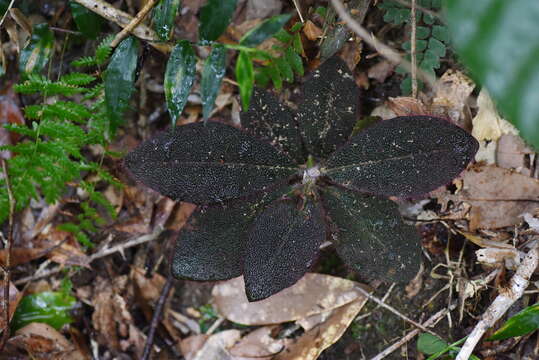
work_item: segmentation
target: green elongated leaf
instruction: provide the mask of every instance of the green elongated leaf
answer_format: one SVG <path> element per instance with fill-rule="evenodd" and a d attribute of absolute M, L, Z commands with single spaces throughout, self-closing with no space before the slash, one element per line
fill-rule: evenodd
<path fill-rule="evenodd" d="M 489 341 L 498 340 L 503 340 L 512 337 L 522 336 L 538 329 L 539 329 L 539 303 L 529 306 L 510 318 L 488 339 Z"/>
<path fill-rule="evenodd" d="M 269 144 L 255 139 L 243 132 L 230 126 L 214 122 L 208 122 L 207 124 L 193 123 L 175 128 L 173 131 L 163 133 L 141 144 L 125 158 L 125 164 L 137 180 L 171 198 L 198 204 L 207 204 L 248 195 L 266 188 L 287 178 L 297 172 L 297 168 L 287 156 L 279 152 Z"/>
<path fill-rule="evenodd" d="M 266 298 L 296 283 L 313 264 L 318 254 L 320 246 L 326 238 L 326 231 L 320 206 L 307 201 L 302 209 L 298 210 L 295 203 L 291 201 L 277 201 L 265 209 L 255 220 L 249 235 L 244 273 L 247 299 L 251 301 L 258 301 Z"/>
<path fill-rule="evenodd" d="M 470 1 L 464 0 L 445 1 L 447 20 L 455 47 L 463 62 L 470 70 L 474 78 L 487 88 L 506 118 L 516 125 L 523 137 L 538 149 L 539 147 L 539 103 L 536 96 L 539 90 L 539 39 L 536 35 L 539 31 L 539 2 L 523 0 L 510 1 L 496 0 Z"/>
<path fill-rule="evenodd" d="M 292 47 L 288 47 L 285 51 L 285 55 L 286 59 L 293 69 L 294 72 L 299 75 L 302 76 L 304 75 L 304 71 L 303 62 L 301 56 L 297 53 L 296 53 Z"/>
<path fill-rule="evenodd" d="M 293 71 L 291 66 L 284 57 L 279 57 L 275 59 L 275 63 L 283 77 L 284 77 L 285 81 L 289 82 L 293 82 L 294 78 L 294 76 Z"/>
<path fill-rule="evenodd" d="M 267 141 L 295 160 L 299 164 L 305 163 L 307 157 L 302 146 L 301 136 L 298 128 L 295 123 L 291 110 L 280 102 L 274 95 L 267 91 L 255 87 L 249 110 L 241 113 L 240 115 L 242 127 L 252 134 L 256 138 Z"/>
<path fill-rule="evenodd" d="M 254 70 L 252 61 L 250 58 L 248 53 L 244 51 L 240 51 L 237 61 L 236 66 L 236 79 L 239 85 L 240 92 L 240 96 L 242 104 L 243 109 L 248 109 L 250 100 L 254 85 Z"/>
<path fill-rule="evenodd" d="M 250 47 L 254 47 L 258 45 L 281 30 L 282 28 L 290 18 L 292 16 L 289 14 L 280 14 L 272 17 L 264 21 L 246 33 L 240 40 L 240 44 L 244 46 Z"/>
<path fill-rule="evenodd" d="M 322 192 L 323 204 L 334 228 L 336 250 L 344 262 L 360 273 L 370 277 L 387 279 L 394 282 L 406 283 L 412 279 L 418 271 L 421 258 L 420 239 L 414 227 L 404 224 L 400 216 L 397 205 L 393 202 L 387 199 L 365 195 L 334 187 L 330 187 Z"/>
<path fill-rule="evenodd" d="M 47 23 L 44 23 L 33 25 L 33 31 L 29 44 L 22 49 L 19 59 L 19 72 L 28 74 L 40 72 L 46 65 L 52 53 L 54 42 L 54 36 Z"/>
<path fill-rule="evenodd" d="M 129 105 L 130 99 L 134 90 L 134 86 L 138 57 L 139 43 L 137 39 L 133 37 L 128 37 L 118 45 L 113 54 L 106 71 L 105 84 L 105 101 L 109 123 L 109 135 L 113 136 L 121 123 L 123 123 L 123 114 Z"/>
<path fill-rule="evenodd" d="M 231 20 L 236 8 L 237 0 L 208 0 L 206 4 L 201 8 L 199 17 L 200 19 L 199 36 L 201 41 L 214 41 L 225 31 Z"/>
<path fill-rule="evenodd" d="M 334 181 L 344 186 L 353 188 L 362 192 L 380 195 L 404 197 L 411 197 L 423 194 L 448 183 L 460 173 L 473 158 L 478 148 L 478 142 L 465 131 L 443 119 L 426 116 L 410 116 L 385 120 L 371 126 L 353 137 L 350 142 L 341 148 L 328 159 L 324 172 Z"/>
<path fill-rule="evenodd" d="M 166 41 L 170 40 L 171 35 L 174 27 L 174 21 L 179 9 L 180 5 L 180 0 L 161 0 L 152 11 L 152 24 L 154 29 L 161 40 Z"/>
<path fill-rule="evenodd" d="M 275 64 L 271 64 L 270 66 L 266 67 L 266 68 L 276 90 L 280 90 L 282 87 L 282 78 L 279 70 Z"/>
<path fill-rule="evenodd" d="M 59 330 L 63 325 L 71 323 L 73 320 L 70 314 L 76 303 L 76 299 L 64 292 L 48 292 L 50 291 L 24 296 L 21 300 L 15 312 L 11 325 L 14 331 L 34 322 L 46 323 Z"/>
<path fill-rule="evenodd" d="M 214 45 L 210 54 L 206 60 L 202 71 L 201 82 L 201 96 L 203 108 L 203 113 L 204 121 L 208 119 L 212 110 L 224 76 L 226 68 L 226 48 L 220 44 Z"/>
<path fill-rule="evenodd" d="M 92 39 L 96 39 L 101 32 L 103 22 L 103 18 L 79 4 L 73 1 L 69 1 L 71 11 L 73 18 L 78 30 L 86 37 Z"/>
<path fill-rule="evenodd" d="M 290 191 L 290 186 L 283 186 L 273 190 L 260 192 L 246 199 L 233 200 L 223 203 L 206 206 L 199 206 L 182 229 L 178 237 L 174 254 L 172 266 L 172 272 L 175 277 L 194 280 L 213 281 L 233 278 L 242 274 L 246 247 L 248 240 L 248 231 L 256 215 L 265 205 Z"/>
<path fill-rule="evenodd" d="M 169 113 L 171 117 L 172 125 L 175 126 L 177 118 L 180 116 L 185 106 L 189 94 L 194 81 L 196 70 L 196 59 L 193 48 L 188 41 L 182 40 L 174 47 L 168 60 L 165 72 L 164 83 L 165 96 Z"/>
<path fill-rule="evenodd" d="M 428 333 L 421 333 L 418 338 L 417 343 L 417 350 L 425 354 L 431 355 L 444 350 L 448 345 L 448 343 L 438 337 Z"/>
<path fill-rule="evenodd" d="M 305 145 L 309 153 L 317 157 L 325 158 L 348 140 L 357 119 L 357 107 L 359 95 L 359 91 L 345 63 L 339 57 L 335 56 L 326 61 L 317 69 L 313 73 L 303 85 L 303 100 L 299 107 L 296 116 Z"/>

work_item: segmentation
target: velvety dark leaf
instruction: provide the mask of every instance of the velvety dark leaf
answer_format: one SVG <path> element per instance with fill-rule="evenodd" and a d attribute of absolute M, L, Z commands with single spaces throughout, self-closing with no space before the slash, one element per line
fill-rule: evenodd
<path fill-rule="evenodd" d="M 338 57 L 334 56 L 321 65 L 310 77 L 303 86 L 303 101 L 299 106 L 296 117 L 308 152 L 317 157 L 325 158 L 348 140 L 356 120 L 359 91 L 345 63 Z"/>
<path fill-rule="evenodd" d="M 103 18 L 93 12 L 89 10 L 85 7 L 73 1 L 69 1 L 71 11 L 73 18 L 78 30 L 86 37 L 92 39 L 96 39 L 100 33 L 103 22 Z"/>
<path fill-rule="evenodd" d="M 291 175 L 297 172 L 297 168 L 289 158 L 267 143 L 257 140 L 237 129 L 221 123 L 210 122 L 206 124 L 194 123 L 178 127 L 144 142 L 125 158 L 125 164 L 138 180 L 157 191 L 173 199 L 200 204 L 219 202 L 263 190 L 274 183 L 284 181 Z"/>
<path fill-rule="evenodd" d="M 154 29 L 161 40 L 166 41 L 170 40 L 170 39 L 174 25 L 174 21 L 179 9 L 180 5 L 180 0 L 160 0 L 158 4 L 155 7 L 152 12 L 152 24 Z"/>
<path fill-rule="evenodd" d="M 239 85 L 240 91 L 240 96 L 243 108 L 248 110 L 250 100 L 252 93 L 254 85 L 254 70 L 252 61 L 248 53 L 244 51 L 240 51 L 236 64 L 236 79 Z"/>
<path fill-rule="evenodd" d="M 473 158 L 478 148 L 478 142 L 465 131 L 443 119 L 426 116 L 412 116 L 408 117 L 399 117 L 377 123 L 354 136 L 349 142 L 330 157 L 323 171 L 334 181 L 347 187 L 352 187 L 362 192 L 389 196 L 410 197 L 423 194 L 449 182 L 459 174 Z"/>
<path fill-rule="evenodd" d="M 539 303 L 529 306 L 507 320 L 500 329 L 499 329 L 488 339 L 489 341 L 496 340 L 503 340 L 512 337 L 522 336 L 538 329 L 539 329 Z"/>
<path fill-rule="evenodd" d="M 241 45 L 250 47 L 254 47 L 258 45 L 271 36 L 278 32 L 286 23 L 290 19 L 291 15 L 289 14 L 280 14 L 272 17 L 264 21 L 249 31 L 241 38 L 240 43 Z"/>
<path fill-rule="evenodd" d="M 203 108 L 203 116 L 206 121 L 209 117 L 212 109 L 213 109 L 215 101 L 221 85 L 222 80 L 225 74 L 226 66 L 226 48 L 220 44 L 214 45 L 210 54 L 205 62 L 201 77 L 201 96 Z"/>
<path fill-rule="evenodd" d="M 387 199 L 360 194 L 347 190 L 334 187 L 329 187 L 322 192 L 323 203 L 326 211 L 332 222 L 336 248 L 341 258 L 355 270 L 370 277 L 384 278 L 394 282 L 407 282 L 413 278 L 419 269 L 421 257 L 420 240 L 415 228 L 403 223 L 395 203 Z"/>
<path fill-rule="evenodd" d="M 248 112 L 241 112 L 241 125 L 255 137 L 269 142 L 287 154 L 299 164 L 303 164 L 306 160 L 306 156 L 302 147 L 302 142 L 299 130 L 293 118 L 293 114 L 289 108 L 279 102 L 277 98 L 269 92 L 255 87 Z"/>
<path fill-rule="evenodd" d="M 201 8 L 199 17 L 200 19 L 199 36 L 201 41 L 215 41 L 223 33 L 229 24 L 236 7 L 237 0 L 208 0 L 206 4 Z"/>
<path fill-rule="evenodd" d="M 538 149 L 539 145 L 539 103 L 536 98 L 539 88 L 539 39 L 537 35 L 539 31 L 539 1 L 517 0 L 510 1 L 494 0 L 470 1 L 466 0 L 444 1 L 448 24 L 455 48 L 462 62 L 466 65 L 477 82 L 485 86 L 506 118 L 515 124 L 523 137 Z"/>
<path fill-rule="evenodd" d="M 123 114 L 129 105 L 129 101 L 134 90 L 134 86 L 138 56 L 139 43 L 137 39 L 131 36 L 123 40 L 115 49 L 106 71 L 105 84 L 105 101 L 108 117 L 110 122 L 109 127 L 110 134 L 114 135 L 118 126 L 123 122 Z"/>
<path fill-rule="evenodd" d="M 186 40 L 182 40 L 174 47 L 167 63 L 164 80 L 164 87 L 166 100 L 169 113 L 171 117 L 172 125 L 175 126 L 177 118 L 181 115 L 194 81 L 196 70 L 196 58 L 191 44 Z"/>
<path fill-rule="evenodd" d="M 247 199 L 237 199 L 222 203 L 199 207 L 190 218 L 179 234 L 174 254 L 172 266 L 172 272 L 175 277 L 196 280 L 214 281 L 233 278 L 242 274 L 249 228 L 253 221 L 256 214 L 268 203 L 279 198 L 290 190 L 290 186 L 284 186 L 274 190 L 258 193 Z"/>
<path fill-rule="evenodd" d="M 296 283 L 312 265 L 319 252 L 319 248 L 326 237 L 326 231 L 320 206 L 307 202 L 302 210 L 298 210 L 295 203 L 291 201 L 277 201 L 268 207 L 256 218 L 250 233 L 244 271 L 246 294 L 249 301 L 258 301 L 268 297 Z"/>
<path fill-rule="evenodd" d="M 42 71 L 48 61 L 51 55 L 54 44 L 54 36 L 47 23 L 43 23 L 34 25 L 32 35 L 29 42 L 22 50 L 19 59 L 19 71 L 22 73 L 36 73 Z"/>

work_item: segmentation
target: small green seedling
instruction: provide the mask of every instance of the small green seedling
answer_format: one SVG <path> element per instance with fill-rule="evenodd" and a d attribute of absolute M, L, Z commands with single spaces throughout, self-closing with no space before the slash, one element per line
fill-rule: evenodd
<path fill-rule="evenodd" d="M 262 300 L 296 283 L 313 264 L 324 240 L 332 240 L 344 261 L 359 272 L 401 282 L 409 281 L 418 270 L 421 256 L 419 238 L 415 228 L 403 222 L 394 202 L 384 197 L 391 196 L 405 198 L 415 197 L 448 183 L 466 167 L 478 149 L 478 142 L 466 132 L 445 120 L 428 116 L 399 117 L 377 123 L 350 138 L 357 116 L 358 89 L 345 64 L 335 56 L 316 69 L 303 86 L 304 98 L 296 111 L 292 111 L 267 92 L 256 90 L 249 110 L 241 115 L 242 130 L 218 122 L 192 123 L 161 134 L 143 143 L 126 157 L 125 164 L 137 180 L 173 199 L 194 203 L 200 205 L 180 232 L 173 258 L 172 271 L 176 277 L 197 280 L 222 280 L 244 275 L 248 301 Z"/>

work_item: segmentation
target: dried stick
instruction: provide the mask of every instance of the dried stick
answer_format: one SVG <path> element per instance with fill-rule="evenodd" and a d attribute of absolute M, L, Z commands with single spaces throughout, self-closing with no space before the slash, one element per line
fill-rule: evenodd
<path fill-rule="evenodd" d="M 359 286 L 353 287 L 364 296 L 373 301 L 382 307 L 388 310 L 416 327 L 435 336 L 439 337 L 438 335 L 424 326 L 409 318 L 397 310 L 371 294 Z"/>
<path fill-rule="evenodd" d="M 164 285 L 157 303 L 154 312 L 150 326 L 149 332 L 145 344 L 141 360 L 148 360 L 152 352 L 155 333 L 159 324 L 164 307 L 164 306 L 172 288 L 173 280 L 172 275 L 169 271 L 166 282 Z"/>
<path fill-rule="evenodd" d="M 501 289 L 499 294 L 482 316 L 481 319 L 467 338 L 464 344 L 458 354 L 456 360 L 466 360 L 469 358 L 477 344 L 486 331 L 490 328 L 502 317 L 512 304 L 522 296 L 529 283 L 529 280 L 537 267 L 539 262 L 539 248 L 533 247 L 527 254 L 511 279 L 508 288 Z"/>
<path fill-rule="evenodd" d="M 8 166 L 5 159 L 1 159 L 3 173 L 4 175 L 8 197 L 9 204 L 8 225 L 8 233 L 6 246 L 7 250 L 4 272 L 4 295 L 3 299 L 5 323 L 5 328 L 3 331 L 2 337 L 0 341 L 0 351 L 3 349 L 10 335 L 10 313 L 9 308 L 11 273 L 11 255 L 13 243 L 14 211 L 15 213 L 15 199 L 13 195 L 8 173 Z"/>
<path fill-rule="evenodd" d="M 411 32 L 411 75 L 412 97 L 417 98 L 418 87 L 417 78 L 417 69 L 416 46 L 416 0 L 412 0 L 411 5 L 411 23 L 412 27 Z"/>
<path fill-rule="evenodd" d="M 15 1 L 16 0 L 11 0 L 11 1 L 6 10 L 4 14 L 0 20 L 0 26 L 2 25 L 9 12 L 9 11 L 12 7 Z"/>
<path fill-rule="evenodd" d="M 407 71 L 411 72 L 412 67 L 411 63 L 402 57 L 396 50 L 381 42 L 371 34 L 360 24 L 351 17 L 344 7 L 340 0 L 330 0 L 333 6 L 340 17 L 347 25 L 347 26 L 368 44 L 379 52 L 383 56 L 390 61 L 394 63 L 399 64 L 404 67 Z M 420 78 L 428 84 L 431 88 L 435 88 L 436 84 L 436 79 L 432 76 L 419 68 L 417 72 Z"/>
<path fill-rule="evenodd" d="M 133 21 L 133 17 L 127 13 L 117 9 L 110 4 L 102 0 L 73 0 L 76 2 L 106 19 L 115 23 L 122 28 L 126 27 Z M 132 29 L 131 33 L 135 36 L 143 40 L 149 41 L 151 46 L 164 53 L 170 52 L 172 48 L 172 45 L 167 43 L 161 43 L 156 33 L 148 26 L 139 23 L 137 26 Z"/>
<path fill-rule="evenodd" d="M 298 14 L 300 18 L 300 20 L 303 24 L 305 22 L 303 17 L 302 14 L 301 9 L 298 3 L 298 0 L 293 0 L 294 5 Z"/>
<path fill-rule="evenodd" d="M 132 247 L 148 242 L 152 241 L 158 238 L 161 233 L 163 229 L 159 227 L 159 228 L 152 233 L 140 236 L 130 240 L 124 243 L 110 248 L 106 248 L 90 256 L 90 263 L 95 260 L 112 254 L 117 252 L 121 252 L 126 249 Z M 64 269 L 61 265 L 38 274 L 22 278 L 15 281 L 15 285 L 23 284 L 32 281 L 48 277 L 60 272 Z"/>
<path fill-rule="evenodd" d="M 122 29 L 114 38 L 110 45 L 113 49 L 130 33 L 134 31 L 132 30 L 141 23 L 157 2 L 157 0 L 149 0 L 145 5 L 130 22 L 127 26 Z"/>
<path fill-rule="evenodd" d="M 380 360 L 384 358 L 393 352 L 412 339 L 420 332 L 420 329 L 414 329 L 407 334 L 402 338 L 375 356 L 370 360 Z M 425 327 L 430 327 L 435 325 L 441 320 L 452 310 L 456 308 L 456 304 L 452 304 L 449 308 L 442 309 L 425 321 L 422 325 Z"/>

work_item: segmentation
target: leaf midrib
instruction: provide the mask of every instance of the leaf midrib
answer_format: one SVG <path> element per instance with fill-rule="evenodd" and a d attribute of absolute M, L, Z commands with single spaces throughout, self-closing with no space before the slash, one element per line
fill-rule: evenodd
<path fill-rule="evenodd" d="M 221 163 L 217 161 L 180 161 L 173 160 L 169 161 L 161 161 L 162 165 L 174 163 L 175 164 L 196 165 L 203 166 L 201 165 L 214 166 L 235 166 L 252 167 L 270 169 L 287 169 L 297 171 L 299 168 L 296 166 L 272 165 L 251 164 L 247 163 L 243 163 L 229 162 Z"/>

